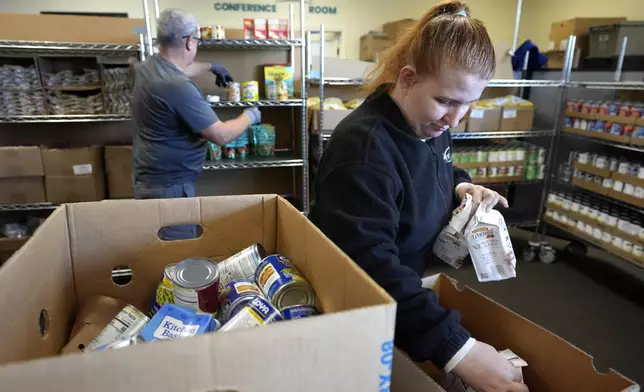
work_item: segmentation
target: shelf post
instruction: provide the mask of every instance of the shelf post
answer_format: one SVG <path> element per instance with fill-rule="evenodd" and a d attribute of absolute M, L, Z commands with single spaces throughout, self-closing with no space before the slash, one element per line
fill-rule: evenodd
<path fill-rule="evenodd" d="M 614 82 L 620 82 L 622 78 L 622 71 L 626 48 L 627 47 L 628 37 L 623 37 L 623 38 L 620 49 L 617 66 L 615 71 L 614 78 Z"/>
<path fill-rule="evenodd" d="M 519 31 L 521 18 L 522 6 L 522 0 L 517 0 L 517 6 L 516 10 L 515 23 L 513 37 L 511 52 L 513 56 L 517 48 L 518 42 Z"/>
<path fill-rule="evenodd" d="M 301 136 L 302 174 L 301 198 L 302 200 L 302 212 L 307 216 L 309 211 L 309 182 L 308 132 L 307 109 L 306 100 L 307 96 L 306 91 L 306 69 L 305 71 L 307 46 L 305 40 L 305 22 L 306 0 L 300 0 L 300 31 L 299 35 L 301 43 L 300 52 L 300 79 L 302 100 L 301 111 L 301 116 L 302 120 L 301 125 Z"/>
<path fill-rule="evenodd" d="M 146 35 L 148 50 L 148 54 L 151 55 L 153 54 L 153 47 L 152 34 L 150 20 L 150 15 L 149 11 L 148 0 L 142 0 L 143 6 L 144 18 L 146 30 Z"/>

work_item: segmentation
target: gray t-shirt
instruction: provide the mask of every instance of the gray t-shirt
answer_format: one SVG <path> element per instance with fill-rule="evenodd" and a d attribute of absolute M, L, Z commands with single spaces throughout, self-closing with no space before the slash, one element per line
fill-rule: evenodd
<path fill-rule="evenodd" d="M 206 143 L 201 137 L 201 132 L 218 120 L 217 116 L 205 100 L 199 88 L 176 66 L 158 55 L 154 55 L 143 63 L 136 66 L 135 80 L 132 103 L 132 110 L 135 127 L 133 146 L 133 180 L 152 185 L 170 185 L 196 181 L 204 165 L 206 150 Z"/>

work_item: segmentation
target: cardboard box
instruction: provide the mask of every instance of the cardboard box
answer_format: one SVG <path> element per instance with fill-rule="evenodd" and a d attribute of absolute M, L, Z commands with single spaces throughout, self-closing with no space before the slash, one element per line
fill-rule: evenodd
<path fill-rule="evenodd" d="M 464 132 L 466 132 L 467 126 L 467 119 L 465 118 L 464 119 L 463 118 L 457 127 L 449 130 L 453 133 Z"/>
<path fill-rule="evenodd" d="M 371 32 L 360 37 L 360 60 L 377 62 L 382 52 L 392 46 L 392 38 L 387 34 L 376 32 Z"/>
<path fill-rule="evenodd" d="M 574 18 L 552 23 L 549 37 L 550 41 L 548 50 L 561 51 L 566 51 L 567 41 L 570 35 L 577 35 L 577 42 L 576 47 L 581 49 L 583 53 L 587 53 L 588 47 L 588 36 L 590 27 L 596 25 L 612 24 L 621 20 L 626 20 L 626 17 L 613 17 L 609 18 Z"/>
<path fill-rule="evenodd" d="M 346 59 L 341 59 L 330 57 L 326 57 L 324 60 L 324 74 L 325 78 L 343 78 L 356 79 L 365 78 L 371 71 L 374 67 L 374 63 L 365 61 Z M 311 73 L 311 78 L 319 78 L 320 72 L 320 60 L 319 56 L 312 56 L 311 64 L 312 68 Z"/>
<path fill-rule="evenodd" d="M 8 147 L 0 147 L 0 178 L 17 177 L 28 177 L 43 176 L 43 168 L 42 159 L 40 155 L 40 148 L 36 146 L 10 146 Z"/>
<path fill-rule="evenodd" d="M 416 23 L 416 20 L 409 18 L 404 19 L 387 23 L 383 25 L 383 33 L 390 35 L 394 41 L 401 36 L 410 28 Z"/>
<path fill-rule="evenodd" d="M 67 203 L 80 202 L 97 201 L 105 199 L 106 195 L 105 190 L 105 177 L 103 172 L 98 172 L 91 175 L 73 176 L 45 176 L 45 183 L 47 202 L 58 203 Z"/>
<path fill-rule="evenodd" d="M 132 163 L 132 146 L 105 146 L 105 166 L 107 181 L 107 191 L 109 198 L 133 198 Z"/>
<path fill-rule="evenodd" d="M 550 69 L 563 69 L 565 57 L 565 51 L 551 51 L 546 53 L 547 59 L 547 63 L 546 67 Z M 577 47 L 574 52 L 573 62 L 572 69 L 578 69 L 580 65 L 581 57 L 581 48 Z"/>
<path fill-rule="evenodd" d="M 45 194 L 45 188 L 43 182 L 43 177 L 18 177 L 16 178 L 0 178 L 0 204 L 42 203 L 46 201 Z"/>
<path fill-rule="evenodd" d="M 510 349 L 528 363 L 527 367 L 522 368 L 525 382 L 531 392 L 560 391 L 606 392 L 639 391 L 639 387 L 633 382 L 612 369 L 603 374 L 594 369 L 591 356 L 556 335 L 468 287 L 458 289 L 456 283 L 445 275 L 441 274 L 423 279 L 423 286 L 434 289 L 442 306 L 460 312 L 462 325 L 469 330 L 474 338 L 485 342 L 499 349 Z M 436 377 L 439 372 L 430 362 L 419 365 L 427 374 Z"/>
<path fill-rule="evenodd" d="M 104 172 L 103 158 L 102 154 L 103 150 L 100 146 L 87 147 L 67 149 L 54 149 L 42 148 L 42 157 L 44 169 L 45 176 L 70 176 L 89 175 L 95 173 Z"/>
<path fill-rule="evenodd" d="M 534 107 L 504 107 L 502 110 L 502 114 L 499 129 L 501 131 L 523 131 L 532 129 L 534 117 Z"/>
<path fill-rule="evenodd" d="M 130 390 L 223 391 L 232 389 L 240 391 L 380 391 L 381 380 L 391 377 L 396 302 L 360 268 L 319 231 L 304 215 L 284 199 L 273 194 L 156 200 L 117 200 L 63 205 L 53 212 L 28 243 L 0 269 L 0 285 L 6 298 L 0 305 L 4 317 L 12 322 L 0 323 L 0 377 L 3 391 L 47 390 L 108 392 Z M 261 242 L 270 254 L 275 252 L 288 256 L 314 288 L 322 315 L 245 330 L 211 334 L 181 340 L 139 345 L 119 350 L 57 357 L 70 335 L 77 306 L 92 295 L 107 295 L 146 309 L 167 264 L 191 257 L 200 256 L 221 260 L 255 242 Z M 160 227 L 186 223 L 200 224 L 204 230 L 201 238 L 183 241 L 162 241 L 156 236 Z M 126 265 L 132 269 L 133 279 L 126 285 L 116 285 L 111 278 L 112 268 Z M 42 273 L 45 268 L 48 278 L 39 280 L 37 285 L 24 284 L 29 278 Z M 43 360 L 17 363 L 38 358 Z"/>
<path fill-rule="evenodd" d="M 477 108 L 471 110 L 468 118 L 467 131 L 472 132 L 499 131 L 502 113 L 502 108 L 495 108 L 485 109 Z"/>
<path fill-rule="evenodd" d="M 343 110 L 324 110 L 321 130 L 319 124 L 319 118 L 320 114 L 319 110 L 310 110 L 309 113 L 311 128 L 312 133 L 331 133 L 344 118 L 354 111 L 351 109 L 345 109 Z"/>

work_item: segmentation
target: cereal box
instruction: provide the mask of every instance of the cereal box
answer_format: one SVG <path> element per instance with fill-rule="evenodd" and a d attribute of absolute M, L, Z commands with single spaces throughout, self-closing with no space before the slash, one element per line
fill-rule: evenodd
<path fill-rule="evenodd" d="M 268 39 L 280 39 L 280 19 L 274 18 L 269 18 L 267 21 L 267 27 Z"/>
<path fill-rule="evenodd" d="M 266 99 L 273 100 L 286 100 L 293 97 L 294 78 L 293 67 L 280 65 L 264 66 L 265 88 Z"/>
<path fill-rule="evenodd" d="M 279 19 L 279 35 L 280 39 L 290 39 L 293 37 L 289 37 L 289 26 L 288 19 Z"/>
<path fill-rule="evenodd" d="M 267 22 L 265 18 L 255 18 L 254 21 L 254 38 L 259 40 L 263 40 L 267 39 Z"/>
<path fill-rule="evenodd" d="M 254 37 L 254 19 L 252 18 L 244 18 L 243 21 L 243 25 L 244 39 L 253 39 Z"/>

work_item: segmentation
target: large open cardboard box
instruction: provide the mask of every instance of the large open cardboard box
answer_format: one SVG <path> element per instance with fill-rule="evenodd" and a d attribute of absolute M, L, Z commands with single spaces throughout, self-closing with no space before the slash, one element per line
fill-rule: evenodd
<path fill-rule="evenodd" d="M 180 391 L 382 391 L 381 380 L 390 378 L 396 305 L 393 300 L 295 208 L 283 199 L 273 195 L 256 195 L 165 200 L 118 200 L 64 205 L 57 209 L 28 242 L 0 270 L 0 291 L 3 319 L 0 328 L 0 390 L 5 391 Z M 126 300 L 141 309 L 145 309 L 166 264 L 193 256 L 204 256 L 220 260 L 255 242 L 261 242 L 269 252 L 279 252 L 292 260 L 315 289 L 323 315 L 246 330 L 212 334 L 183 340 L 140 345 L 119 350 L 57 357 L 69 336 L 78 304 L 91 295 L 101 294 Z M 204 233 L 199 239 L 167 242 L 158 239 L 157 233 L 160 227 L 188 223 L 201 224 Z M 132 268 L 132 281 L 121 287 L 112 281 L 112 268 Z"/>

